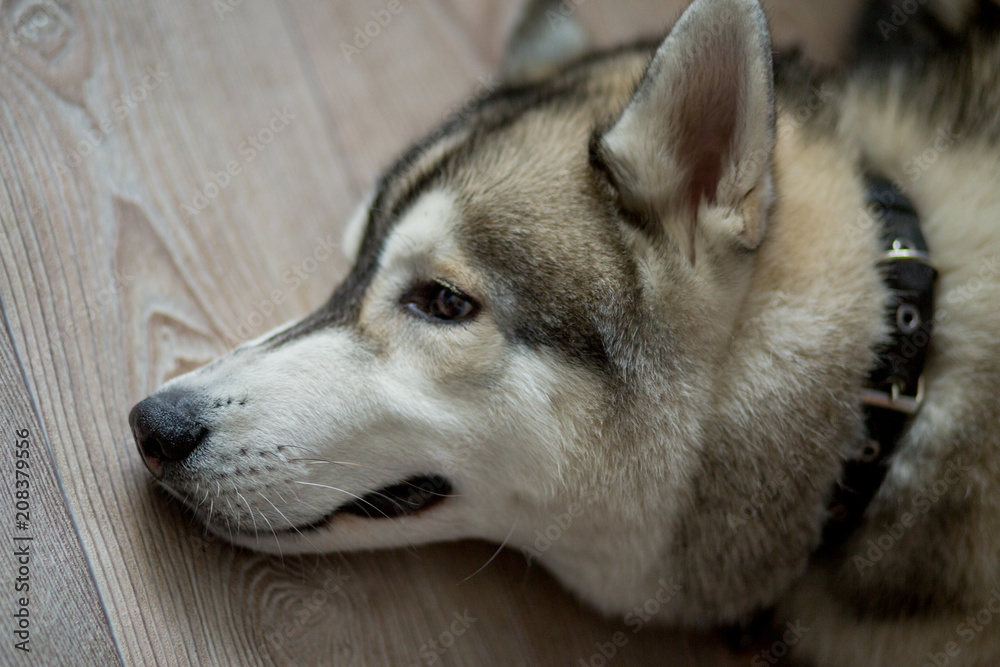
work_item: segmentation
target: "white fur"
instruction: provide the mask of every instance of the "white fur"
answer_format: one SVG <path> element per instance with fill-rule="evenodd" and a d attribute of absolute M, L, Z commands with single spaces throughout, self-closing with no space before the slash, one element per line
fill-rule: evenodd
<path fill-rule="evenodd" d="M 400 222 L 385 245 L 380 270 L 364 306 L 363 320 L 396 320 L 388 328 L 375 327 L 393 338 L 382 355 L 374 358 L 353 330 L 321 330 L 272 350 L 249 344 L 214 363 L 170 382 L 166 387 L 195 389 L 227 403 L 209 415 L 214 424 L 211 438 L 188 459 L 189 476 L 170 490 L 193 505 L 208 524 L 237 543 L 273 552 L 358 549 L 401 545 L 473 535 L 500 540 L 513 530 L 515 541 L 523 532 L 526 542 L 556 495 L 551 473 L 568 469 L 579 426 L 588 422 L 585 406 L 596 391 L 583 373 L 573 373 L 541 353 L 509 349 L 489 321 L 479 321 L 462 330 L 449 330 L 400 312 L 398 294 L 415 278 L 441 277 L 432 268 L 458 262 L 450 234 L 458 212 L 450 195 L 435 190 L 422 196 Z M 340 515 L 329 528 L 302 536 L 289 528 L 318 520 L 354 498 L 419 473 L 446 473 L 459 496 L 422 516 L 381 522 Z M 504 373 L 488 388 L 457 393 L 447 387 L 458 377 L 471 378 L 502 366 Z M 455 367 L 444 369 L 432 359 L 440 353 L 463 358 Z M 222 472 L 226 482 L 211 484 L 204 478 Z"/>

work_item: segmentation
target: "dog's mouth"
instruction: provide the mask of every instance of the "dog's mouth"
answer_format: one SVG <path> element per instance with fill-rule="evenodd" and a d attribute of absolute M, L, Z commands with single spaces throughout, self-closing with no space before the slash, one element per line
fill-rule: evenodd
<path fill-rule="evenodd" d="M 452 484 L 446 479 L 438 474 L 412 476 L 400 482 L 380 488 L 340 506 L 331 513 L 312 523 L 290 529 L 299 531 L 318 530 L 340 515 L 350 515 L 370 519 L 387 519 L 410 516 L 426 510 L 443 502 L 452 495 Z"/>

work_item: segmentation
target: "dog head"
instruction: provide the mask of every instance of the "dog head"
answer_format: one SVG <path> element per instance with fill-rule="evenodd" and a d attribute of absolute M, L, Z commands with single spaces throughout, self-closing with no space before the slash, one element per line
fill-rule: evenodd
<path fill-rule="evenodd" d="M 577 44 L 564 30 L 540 28 L 528 18 L 513 43 L 509 85 L 414 146 L 382 177 L 344 237 L 354 267 L 326 304 L 311 314 L 171 382 L 133 409 L 130 422 L 147 465 L 161 483 L 213 529 L 238 544 L 275 552 L 358 550 L 477 536 L 525 549 L 587 600 L 608 611 L 626 610 L 648 598 L 665 576 L 683 587 L 672 619 L 693 623 L 730 617 L 765 602 L 801 568 L 818 534 L 824 495 L 838 473 L 836 442 L 849 430 L 830 407 L 851 389 L 826 356 L 848 345 L 836 331 L 801 341 L 803 367 L 766 368 L 775 359 L 760 352 L 769 320 L 760 317 L 747 329 L 748 302 L 763 303 L 758 266 L 774 204 L 775 107 L 770 45 L 765 18 L 756 0 L 696 0 L 660 45 L 641 45 L 579 62 L 538 80 Z M 786 473 L 788 489 L 752 507 L 758 515 L 749 527 L 746 509 L 769 478 Z M 806 331 L 821 316 L 803 306 L 795 325 Z M 777 387 L 773 375 L 787 371 L 807 379 Z M 563 47 L 545 50 L 535 42 L 554 33 Z M 863 368 L 869 340 L 849 348 Z"/>

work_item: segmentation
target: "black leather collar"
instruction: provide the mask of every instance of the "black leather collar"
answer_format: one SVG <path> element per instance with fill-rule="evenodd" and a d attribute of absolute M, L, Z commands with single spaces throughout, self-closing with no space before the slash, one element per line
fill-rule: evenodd
<path fill-rule="evenodd" d="M 889 460 L 911 419 L 919 409 L 923 399 L 923 371 L 931 339 L 934 313 L 934 290 L 937 272 L 930 262 L 928 246 L 920 229 L 918 215 L 912 203 L 899 188 L 885 178 L 869 177 L 868 182 L 868 205 L 871 216 L 882 223 L 883 252 L 880 261 L 886 283 L 892 294 L 886 308 L 886 319 L 891 335 L 889 342 L 878 352 L 877 365 L 871 370 L 862 398 L 866 417 L 867 441 L 858 457 L 846 462 L 841 480 L 829 505 L 829 517 L 824 529 L 821 553 L 829 553 L 839 548 L 861 523 L 866 510 L 885 478 L 889 467 Z"/>
<path fill-rule="evenodd" d="M 841 479 L 833 494 L 821 545 L 815 554 L 819 557 L 834 556 L 862 522 L 864 513 L 886 477 L 892 456 L 910 421 L 919 409 L 923 398 L 922 375 L 932 334 L 934 289 L 937 273 L 930 262 L 927 245 L 919 226 L 919 219 L 914 206 L 901 190 L 884 178 L 869 177 L 867 201 L 871 217 L 881 223 L 883 251 L 879 263 L 892 295 L 886 307 L 886 321 L 891 334 L 889 340 L 878 352 L 876 366 L 871 370 L 861 398 L 866 416 L 866 441 L 857 458 L 846 461 Z M 774 608 L 769 608 L 749 617 L 744 621 L 723 629 L 723 637 L 734 651 L 741 651 L 758 644 L 781 640 L 774 627 Z"/>

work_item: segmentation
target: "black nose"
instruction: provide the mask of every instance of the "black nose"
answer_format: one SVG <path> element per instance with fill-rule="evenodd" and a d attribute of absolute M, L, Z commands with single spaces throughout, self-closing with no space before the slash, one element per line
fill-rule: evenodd
<path fill-rule="evenodd" d="M 189 392 L 178 390 L 168 390 L 153 395 L 136 404 L 129 414 L 129 422 L 139 450 L 147 467 L 154 476 L 162 477 L 164 462 L 180 462 L 191 454 L 204 439 L 208 431 L 199 418 L 202 402 Z"/>

